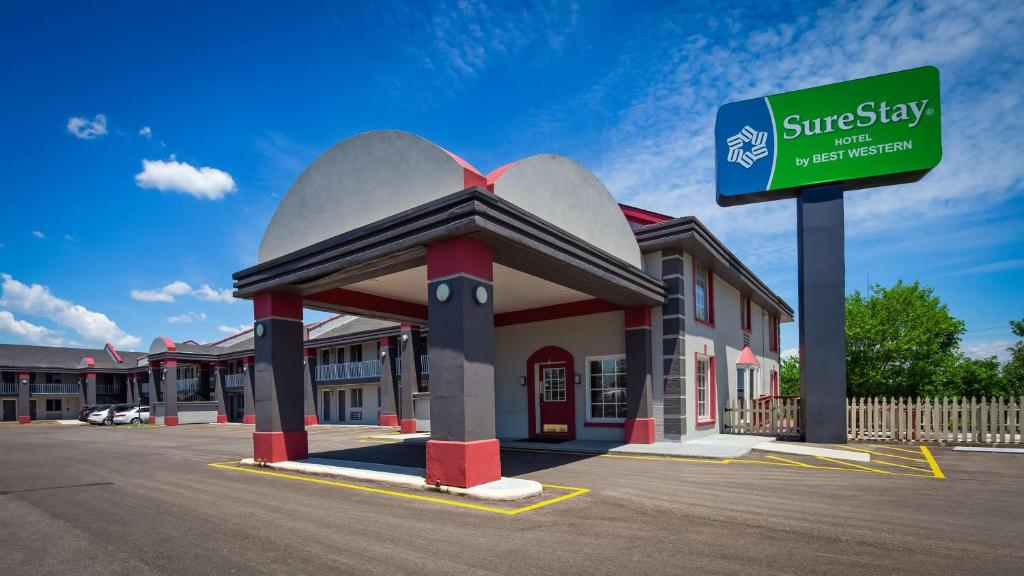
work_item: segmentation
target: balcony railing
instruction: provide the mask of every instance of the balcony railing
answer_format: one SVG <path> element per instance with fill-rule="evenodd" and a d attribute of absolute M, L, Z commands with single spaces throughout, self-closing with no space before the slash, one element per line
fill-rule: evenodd
<path fill-rule="evenodd" d="M 420 356 L 421 366 L 421 374 L 429 374 L 429 358 L 430 358 L 428 354 L 424 354 Z M 400 358 L 396 363 L 396 374 L 399 375 L 401 374 L 401 368 L 402 364 Z"/>
<path fill-rule="evenodd" d="M 76 383 L 38 383 L 30 385 L 30 394 L 51 395 L 78 395 L 80 391 L 80 386 Z"/>
<path fill-rule="evenodd" d="M 96 387 L 96 393 L 102 395 L 117 395 L 121 393 L 121 386 L 117 384 L 98 384 Z"/>
<path fill-rule="evenodd" d="M 242 388 L 244 383 L 245 373 L 241 373 L 239 374 L 228 374 L 224 376 L 224 385 L 225 389 L 229 389 Z"/>
<path fill-rule="evenodd" d="M 379 377 L 380 369 L 380 363 L 376 360 L 371 360 L 367 361 L 336 364 L 318 365 L 316 368 L 316 381 L 335 380 L 349 380 L 371 378 Z"/>
<path fill-rule="evenodd" d="M 15 381 L 10 383 L 4 383 L 0 384 L 0 394 L 10 395 L 14 395 L 18 394 L 18 385 Z"/>

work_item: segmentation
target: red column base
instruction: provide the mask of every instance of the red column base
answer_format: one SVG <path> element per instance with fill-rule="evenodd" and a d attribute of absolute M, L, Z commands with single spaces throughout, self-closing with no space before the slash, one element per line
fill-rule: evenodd
<path fill-rule="evenodd" d="M 164 426 L 175 426 L 179 425 L 179 416 L 164 416 Z"/>
<path fill-rule="evenodd" d="M 318 425 L 318 416 L 314 414 L 315 415 L 304 415 L 304 424 L 307 426 Z"/>
<path fill-rule="evenodd" d="M 402 419 L 400 422 L 400 432 L 403 434 L 412 434 L 416 433 L 417 429 L 417 421 L 414 419 Z"/>
<path fill-rule="evenodd" d="M 148 423 L 152 425 L 153 425 L 157 424 L 157 420 L 156 416 L 150 416 L 148 420 Z"/>
<path fill-rule="evenodd" d="M 397 415 L 393 414 L 382 414 L 379 418 L 379 425 L 381 426 L 394 427 L 399 426 L 399 420 Z"/>
<path fill-rule="evenodd" d="M 426 480 L 428 484 L 434 485 L 438 484 L 466 488 L 498 480 L 501 476 L 500 448 L 498 439 L 489 439 L 469 442 L 454 441 L 428 440 L 426 450 Z"/>
<path fill-rule="evenodd" d="M 261 432 L 257 431 L 253 433 L 253 453 L 254 459 L 272 463 L 293 460 L 300 460 L 308 458 L 308 438 L 305 430 L 284 432 Z"/>
<path fill-rule="evenodd" d="M 217 423 L 220 424 L 224 424 L 228 423 L 228 418 L 226 414 L 218 414 L 217 419 Z"/>
<path fill-rule="evenodd" d="M 243 424 L 255 424 L 256 420 L 255 415 L 244 415 L 243 418 Z"/>
<path fill-rule="evenodd" d="M 31 416 L 18 416 L 17 419 L 18 424 L 27 424 L 31 423 Z"/>
<path fill-rule="evenodd" d="M 636 419 L 626 418 L 624 427 L 625 433 L 624 442 L 630 444 L 652 444 L 656 442 L 655 423 L 655 418 L 642 418 Z"/>

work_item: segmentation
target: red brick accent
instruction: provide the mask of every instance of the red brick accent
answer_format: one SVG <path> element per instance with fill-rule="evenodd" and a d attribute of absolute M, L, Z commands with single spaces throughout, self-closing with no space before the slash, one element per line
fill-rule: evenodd
<path fill-rule="evenodd" d="M 304 415 L 304 425 L 309 426 L 318 424 L 318 416 L 314 414 L 312 415 Z"/>
<path fill-rule="evenodd" d="M 261 432 L 257 431 L 253 433 L 253 455 L 255 459 L 273 463 L 292 460 L 300 460 L 308 458 L 308 438 L 305 430 L 283 432 Z"/>
<path fill-rule="evenodd" d="M 27 424 L 31 423 L 31 416 L 18 416 L 17 418 L 18 424 Z"/>
<path fill-rule="evenodd" d="M 179 416 L 164 416 L 164 426 L 175 426 L 179 425 Z"/>
<path fill-rule="evenodd" d="M 270 292 L 254 295 L 254 320 L 259 320 L 271 317 L 285 318 L 301 320 L 303 316 L 303 300 L 301 296 L 294 294 L 278 292 Z"/>
<path fill-rule="evenodd" d="M 400 425 L 399 420 L 397 415 L 393 414 L 381 414 L 379 418 L 379 426 L 395 427 Z"/>
<path fill-rule="evenodd" d="M 157 418 L 155 417 L 157 416 L 151 415 L 148 420 L 148 423 L 152 425 L 155 425 L 157 422 Z"/>
<path fill-rule="evenodd" d="M 634 419 L 628 418 L 625 420 L 624 435 L 624 442 L 631 444 L 652 444 L 656 441 L 655 422 L 654 418 L 644 418 Z"/>
<path fill-rule="evenodd" d="M 461 236 L 429 246 L 427 252 L 427 269 L 428 281 L 458 274 L 468 274 L 487 281 L 493 281 L 493 257 L 491 247 L 478 240 L 467 236 Z"/>
<path fill-rule="evenodd" d="M 228 423 L 228 418 L 226 414 L 218 414 L 217 419 L 217 423 L 220 424 L 224 424 Z"/>
<path fill-rule="evenodd" d="M 498 480 L 501 476 L 500 448 L 498 439 L 488 439 L 468 442 L 433 440 L 427 441 L 426 456 L 426 481 L 432 485 L 438 484 L 459 487 L 470 487 Z"/>
<path fill-rule="evenodd" d="M 254 424 L 256 423 L 256 419 L 255 415 L 243 415 L 243 424 Z"/>
<path fill-rule="evenodd" d="M 403 434 L 411 434 L 416 433 L 417 429 L 417 421 L 414 419 L 402 419 L 400 422 L 400 432 Z"/>

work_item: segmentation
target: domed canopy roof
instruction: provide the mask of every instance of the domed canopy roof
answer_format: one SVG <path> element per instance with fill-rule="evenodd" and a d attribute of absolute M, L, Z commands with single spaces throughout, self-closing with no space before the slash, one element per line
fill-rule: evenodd
<path fill-rule="evenodd" d="M 494 193 L 558 227 L 638 268 L 642 265 L 639 248 L 621 209 L 608 191 L 590 171 L 568 158 L 547 154 L 530 157 L 498 170 L 486 181 L 472 166 L 446 150 L 418 136 L 400 131 L 380 130 L 356 135 L 337 144 L 318 158 L 300 175 L 278 207 L 259 246 L 259 262 L 263 263 L 349 231 L 452 194 L 473 185 L 493 187 Z"/>

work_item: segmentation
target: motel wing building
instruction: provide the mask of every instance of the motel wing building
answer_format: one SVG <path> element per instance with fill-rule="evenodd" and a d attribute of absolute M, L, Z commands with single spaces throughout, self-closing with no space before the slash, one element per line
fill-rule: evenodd
<path fill-rule="evenodd" d="M 674 218 L 617 203 L 593 173 L 566 157 L 538 154 L 483 175 L 459 157 L 413 134 L 378 130 L 356 136 L 331 148 L 304 171 L 279 206 L 261 242 L 258 265 L 235 274 L 236 296 L 254 299 L 255 328 L 208 345 L 156 337 L 146 354 L 0 345 L 4 419 L 65 418 L 86 403 L 126 402 L 152 404 L 154 423 L 254 422 L 254 457 L 270 461 L 304 458 L 308 452 L 304 427 L 310 424 L 378 424 L 431 433 L 427 449 L 427 481 L 462 487 L 499 478 L 498 438 L 630 442 L 682 441 L 721 431 L 725 402 L 779 394 L 779 324 L 792 320 L 793 311 L 694 217 Z M 302 324 L 303 307 L 338 313 L 321 323 Z M 62 384 L 60 410 L 39 385 L 56 379 Z"/>

